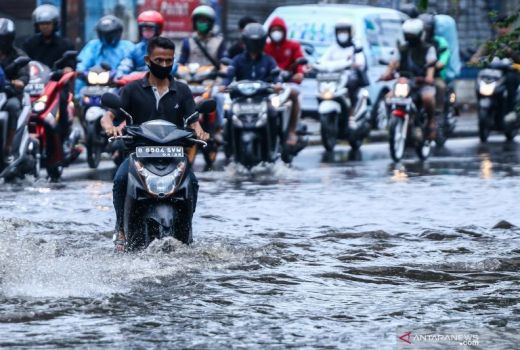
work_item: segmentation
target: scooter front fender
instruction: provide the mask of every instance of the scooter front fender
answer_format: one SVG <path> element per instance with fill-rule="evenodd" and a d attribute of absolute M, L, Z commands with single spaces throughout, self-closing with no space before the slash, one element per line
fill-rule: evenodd
<path fill-rule="evenodd" d="M 337 101 L 331 100 L 325 100 L 319 103 L 318 112 L 321 115 L 331 114 L 334 113 L 339 115 L 341 111 L 341 106 Z"/>

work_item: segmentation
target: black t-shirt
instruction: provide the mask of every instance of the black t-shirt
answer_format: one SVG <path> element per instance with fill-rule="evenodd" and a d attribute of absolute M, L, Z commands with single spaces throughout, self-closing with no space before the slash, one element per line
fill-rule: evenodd
<path fill-rule="evenodd" d="M 134 124 L 138 125 L 150 120 L 157 119 L 161 119 L 166 120 L 175 124 L 180 128 L 184 128 L 184 119 L 195 112 L 195 103 L 191 91 L 187 85 L 171 78 L 169 89 L 160 99 L 158 105 L 153 89 L 148 80 L 148 73 L 143 79 L 135 81 L 123 87 L 120 93 L 122 104 L 122 108 L 132 115 L 134 119 Z M 116 121 L 122 121 L 125 117 L 123 113 L 119 111 L 115 111 Z"/>
<path fill-rule="evenodd" d="M 66 51 L 75 49 L 72 44 L 68 39 L 61 38 L 55 35 L 52 41 L 48 43 L 44 41 L 42 34 L 35 34 L 26 40 L 23 45 L 24 50 L 32 60 L 38 61 L 46 65 L 52 69 L 55 62 L 59 59 L 61 59 Z M 75 67 L 74 62 L 70 62 L 65 66 Z"/>

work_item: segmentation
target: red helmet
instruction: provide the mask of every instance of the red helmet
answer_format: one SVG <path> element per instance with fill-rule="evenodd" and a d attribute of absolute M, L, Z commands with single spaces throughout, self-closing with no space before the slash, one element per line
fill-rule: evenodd
<path fill-rule="evenodd" d="M 164 19 L 162 15 L 158 12 L 153 10 L 149 10 L 141 13 L 137 18 L 140 35 L 143 27 L 155 27 L 156 37 L 160 35 L 163 29 L 164 23 Z"/>

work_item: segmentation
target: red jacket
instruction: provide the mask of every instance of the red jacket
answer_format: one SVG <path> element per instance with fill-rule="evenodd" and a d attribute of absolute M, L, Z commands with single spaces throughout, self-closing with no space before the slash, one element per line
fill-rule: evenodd
<path fill-rule="evenodd" d="M 280 69 L 288 70 L 293 63 L 300 57 L 304 57 L 302 49 L 300 45 L 297 41 L 287 39 L 287 26 L 284 20 L 279 17 L 275 17 L 269 27 L 269 32 L 273 26 L 279 26 L 284 29 L 285 35 L 282 41 L 278 43 L 276 43 L 271 40 L 267 43 L 264 49 L 265 53 L 272 56 L 275 60 Z M 294 73 L 304 73 L 304 69 L 303 65 L 300 65 L 291 71 Z"/>

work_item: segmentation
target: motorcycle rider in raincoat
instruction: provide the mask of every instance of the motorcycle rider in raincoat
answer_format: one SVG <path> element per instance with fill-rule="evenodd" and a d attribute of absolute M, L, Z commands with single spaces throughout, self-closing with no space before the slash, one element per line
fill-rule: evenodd
<path fill-rule="evenodd" d="M 94 67 L 104 63 L 108 64 L 112 69 L 116 69 L 119 64 L 134 48 L 134 44 L 127 40 L 121 40 L 121 36 L 123 31 L 123 25 L 121 20 L 112 15 L 106 15 L 100 19 L 96 25 L 98 39 L 94 39 L 88 42 L 78 55 L 78 63 L 76 69 L 79 72 L 83 73 Z M 80 79 L 76 79 L 75 95 L 79 96 L 81 89 L 85 86 L 85 82 Z"/>

